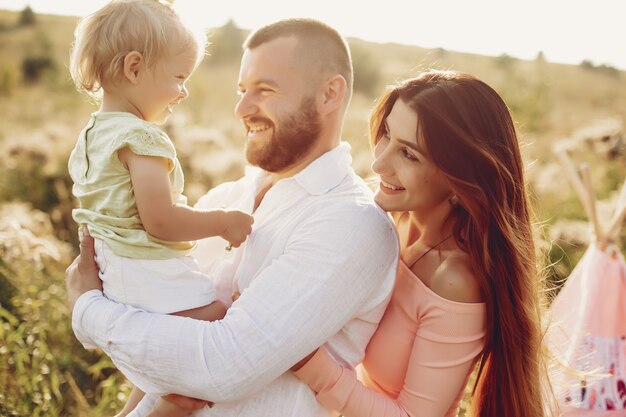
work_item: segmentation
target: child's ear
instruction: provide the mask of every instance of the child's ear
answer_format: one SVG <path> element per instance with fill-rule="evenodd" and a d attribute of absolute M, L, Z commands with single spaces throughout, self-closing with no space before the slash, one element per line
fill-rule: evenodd
<path fill-rule="evenodd" d="M 143 57 L 141 53 L 137 51 L 132 51 L 126 55 L 123 62 L 123 71 L 124 75 L 131 83 L 136 84 L 138 80 L 140 71 L 144 63 Z"/>

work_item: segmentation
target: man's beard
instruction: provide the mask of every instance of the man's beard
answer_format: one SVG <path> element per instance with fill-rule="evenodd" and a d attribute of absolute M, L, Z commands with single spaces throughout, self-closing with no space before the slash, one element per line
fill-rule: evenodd
<path fill-rule="evenodd" d="M 300 108 L 295 112 L 287 116 L 285 120 L 279 120 L 273 125 L 274 131 L 269 140 L 249 141 L 246 146 L 246 156 L 249 163 L 270 172 L 281 172 L 298 163 L 302 157 L 308 153 L 316 143 L 321 131 L 321 125 L 313 97 L 309 97 L 302 100 Z M 250 122 L 265 120 L 262 118 L 251 118 Z M 264 121 L 271 123 L 268 119 Z"/>

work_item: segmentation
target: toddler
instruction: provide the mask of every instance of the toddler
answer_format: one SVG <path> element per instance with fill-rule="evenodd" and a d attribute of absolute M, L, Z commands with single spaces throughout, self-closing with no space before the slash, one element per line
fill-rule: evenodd
<path fill-rule="evenodd" d="M 196 239 L 219 235 L 230 243 L 229 248 L 239 246 L 251 231 L 252 217 L 240 211 L 212 210 L 197 210 L 187 206 L 183 190 L 183 175 L 172 141 L 157 125 L 164 123 L 176 105 L 188 96 L 186 82 L 203 57 L 206 41 L 204 37 L 195 36 L 168 4 L 157 0 L 115 0 L 81 20 L 77 27 L 70 62 L 70 71 L 77 88 L 99 99 L 100 105 L 80 134 L 69 160 L 69 172 L 74 183 L 73 192 L 80 205 L 72 212 L 75 221 L 95 238 L 96 255 L 105 294 L 111 299 L 154 312 L 182 315 L 204 320 L 217 320 L 225 315 L 225 307 L 217 299 L 210 277 L 202 274 L 190 253 Z M 157 404 L 157 411 L 173 417 L 187 415 L 190 410 L 161 399 Z M 128 414 L 142 398 L 143 392 L 135 387 L 120 416 Z"/>

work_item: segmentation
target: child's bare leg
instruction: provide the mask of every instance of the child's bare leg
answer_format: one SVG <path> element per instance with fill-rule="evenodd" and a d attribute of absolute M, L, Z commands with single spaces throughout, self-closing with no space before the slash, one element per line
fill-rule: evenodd
<path fill-rule="evenodd" d="M 223 303 L 219 301 L 215 301 L 208 305 L 173 313 L 170 315 L 174 315 L 192 318 L 194 319 L 208 321 L 213 321 L 222 319 L 225 315 L 227 310 Z"/>
<path fill-rule="evenodd" d="M 155 405 L 151 411 L 148 415 L 148 417 L 184 417 L 188 416 L 192 412 L 199 408 L 197 407 L 190 408 L 181 406 L 176 403 L 167 400 L 162 397 L 157 400 Z"/>
<path fill-rule="evenodd" d="M 133 387 L 126 403 L 121 411 L 114 417 L 123 417 L 129 414 L 133 410 L 134 410 L 139 403 L 143 399 L 144 394 L 139 388 Z"/>

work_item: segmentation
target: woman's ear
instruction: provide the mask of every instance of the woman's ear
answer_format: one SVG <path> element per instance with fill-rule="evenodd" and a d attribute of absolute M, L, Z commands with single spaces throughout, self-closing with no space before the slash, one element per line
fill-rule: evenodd
<path fill-rule="evenodd" d="M 126 79 L 128 79 L 132 84 L 136 84 L 138 82 L 139 76 L 140 71 L 144 65 L 143 57 L 141 53 L 137 51 L 132 51 L 126 55 L 123 62 L 123 73 Z"/>
<path fill-rule="evenodd" d="M 330 78 L 324 83 L 321 100 L 321 113 L 328 114 L 342 107 L 346 91 L 346 81 L 344 77 L 338 74 L 336 74 Z"/>

